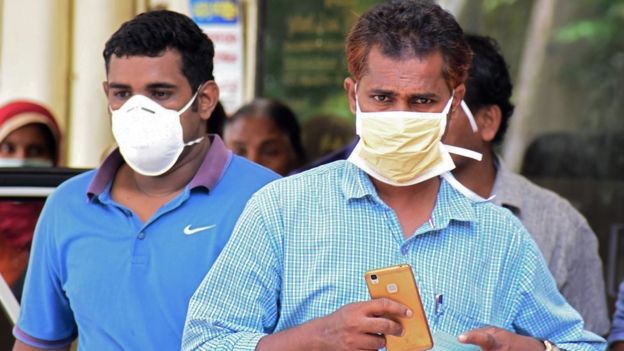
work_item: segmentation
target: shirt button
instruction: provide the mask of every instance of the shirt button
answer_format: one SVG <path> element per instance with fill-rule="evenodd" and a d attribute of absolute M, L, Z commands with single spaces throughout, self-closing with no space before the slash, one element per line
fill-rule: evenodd
<path fill-rule="evenodd" d="M 138 239 L 143 240 L 145 237 L 145 235 L 143 232 L 139 233 L 138 238 Z"/>

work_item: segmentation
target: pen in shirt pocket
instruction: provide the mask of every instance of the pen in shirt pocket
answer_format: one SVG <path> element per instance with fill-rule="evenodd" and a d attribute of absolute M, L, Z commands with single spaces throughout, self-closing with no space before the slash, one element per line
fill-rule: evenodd
<path fill-rule="evenodd" d="M 444 299 L 443 294 L 437 294 L 435 297 L 434 313 L 436 320 L 444 313 Z"/>

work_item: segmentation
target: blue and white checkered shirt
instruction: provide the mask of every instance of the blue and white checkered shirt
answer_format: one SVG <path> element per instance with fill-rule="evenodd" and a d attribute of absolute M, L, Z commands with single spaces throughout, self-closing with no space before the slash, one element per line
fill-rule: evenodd
<path fill-rule="evenodd" d="M 492 325 L 541 339 L 547 339 L 568 350 L 603 350 L 606 345 L 604 339 L 584 330 L 581 318 L 562 298 L 535 243 L 517 219 L 509 212 L 490 203 L 473 203 L 443 180 L 431 219 L 420 227 L 409 239 L 405 238 L 395 213 L 381 200 L 368 176 L 348 161 L 338 161 L 309 171 L 273 182 L 256 193 L 249 202 L 223 252 L 190 301 L 183 339 L 183 350 L 254 350 L 260 338 L 268 334 L 294 327 L 312 319 L 330 314 L 345 304 L 370 299 L 363 274 L 368 270 L 408 262 L 412 267 L 432 333 L 440 330 L 456 335 L 477 327 Z M 443 295 L 443 305 L 436 307 L 436 295 Z"/>

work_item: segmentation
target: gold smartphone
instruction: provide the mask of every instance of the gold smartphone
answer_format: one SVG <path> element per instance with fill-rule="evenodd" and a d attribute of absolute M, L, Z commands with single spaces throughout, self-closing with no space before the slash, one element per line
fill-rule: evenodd
<path fill-rule="evenodd" d="M 399 318 L 399 321 L 403 328 L 403 334 L 399 337 L 390 335 L 386 335 L 386 349 L 389 351 L 419 351 L 431 349 L 433 346 L 433 342 L 426 317 L 412 271 L 410 264 L 401 264 L 399 265 L 367 271 L 365 274 L 366 283 L 372 299 L 385 297 L 405 305 L 409 307 L 413 313 L 412 317 Z"/>

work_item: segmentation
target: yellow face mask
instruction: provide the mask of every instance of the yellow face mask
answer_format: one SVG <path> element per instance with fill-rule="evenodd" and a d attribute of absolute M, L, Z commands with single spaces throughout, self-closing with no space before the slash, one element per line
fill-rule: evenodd
<path fill-rule="evenodd" d="M 472 151 L 445 145 L 441 142 L 446 126 L 448 113 L 452 103 L 453 95 L 449 100 L 443 110 L 437 113 L 404 111 L 362 112 L 356 95 L 356 132 L 361 139 L 348 159 L 371 176 L 385 183 L 397 186 L 404 186 L 416 184 L 447 172 L 455 168 L 449 152 L 457 153 L 472 158 L 480 159 L 481 155 Z"/>

